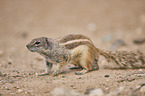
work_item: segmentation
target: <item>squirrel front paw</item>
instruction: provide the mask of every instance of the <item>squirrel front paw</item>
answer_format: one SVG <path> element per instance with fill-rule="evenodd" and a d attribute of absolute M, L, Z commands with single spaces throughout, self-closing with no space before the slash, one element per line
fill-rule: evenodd
<path fill-rule="evenodd" d="M 74 73 L 77 75 L 83 75 L 89 71 L 83 69 L 83 70 L 76 72 Z"/>
<path fill-rule="evenodd" d="M 59 73 L 59 71 L 54 71 L 53 74 L 53 76 L 57 76 Z"/>

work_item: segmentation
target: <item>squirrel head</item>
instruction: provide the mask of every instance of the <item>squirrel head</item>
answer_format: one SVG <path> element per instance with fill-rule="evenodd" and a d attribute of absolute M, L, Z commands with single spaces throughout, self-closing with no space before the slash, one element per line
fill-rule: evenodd
<path fill-rule="evenodd" d="M 26 45 L 27 48 L 32 52 L 41 52 L 43 50 L 51 50 L 52 48 L 52 46 L 53 44 L 51 39 L 46 37 L 39 37 L 41 38 L 36 38 L 31 41 L 31 42 Z"/>

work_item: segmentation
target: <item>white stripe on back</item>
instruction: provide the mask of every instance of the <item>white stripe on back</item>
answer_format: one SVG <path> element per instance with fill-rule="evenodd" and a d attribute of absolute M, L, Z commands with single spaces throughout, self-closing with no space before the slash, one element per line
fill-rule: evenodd
<path fill-rule="evenodd" d="M 60 43 L 60 45 L 65 45 L 77 42 L 81 42 L 85 41 L 86 43 L 86 41 L 92 44 L 92 42 L 90 40 L 86 39 L 78 39 L 76 40 L 68 41 L 64 43 Z"/>

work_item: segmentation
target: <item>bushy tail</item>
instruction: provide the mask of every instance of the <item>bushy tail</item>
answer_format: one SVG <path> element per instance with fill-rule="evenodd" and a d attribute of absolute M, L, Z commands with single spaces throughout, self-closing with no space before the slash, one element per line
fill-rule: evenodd
<path fill-rule="evenodd" d="M 100 55 L 104 56 L 108 62 L 112 61 L 120 67 L 118 68 L 145 68 L 145 54 L 142 53 L 144 52 L 138 51 L 105 51 L 98 49 L 97 50 L 99 54 Z"/>

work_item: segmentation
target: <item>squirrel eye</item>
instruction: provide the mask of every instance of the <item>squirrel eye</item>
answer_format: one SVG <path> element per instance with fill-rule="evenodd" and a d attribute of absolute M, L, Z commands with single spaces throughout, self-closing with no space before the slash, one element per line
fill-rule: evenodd
<path fill-rule="evenodd" d="M 36 41 L 35 44 L 40 44 L 40 42 L 38 41 Z"/>

